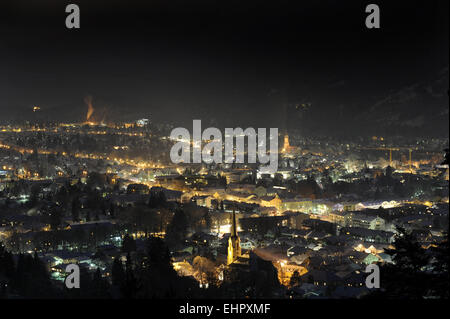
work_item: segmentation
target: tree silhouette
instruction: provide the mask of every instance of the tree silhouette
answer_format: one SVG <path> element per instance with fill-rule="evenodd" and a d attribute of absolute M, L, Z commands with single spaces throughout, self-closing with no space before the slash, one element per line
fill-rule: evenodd
<path fill-rule="evenodd" d="M 121 290 L 123 294 L 124 297 L 128 299 L 133 298 L 135 297 L 138 289 L 137 282 L 133 270 L 131 258 L 130 254 L 128 252 L 127 257 L 125 271 L 125 280 L 123 284 L 122 285 Z"/>
<path fill-rule="evenodd" d="M 129 254 L 131 252 L 136 251 L 136 243 L 134 239 L 128 234 L 126 234 L 123 239 L 122 246 L 122 251 Z"/>
<path fill-rule="evenodd" d="M 186 215 L 183 210 L 177 209 L 174 215 L 170 224 L 168 225 L 166 234 L 167 242 L 171 247 L 177 247 L 181 245 L 184 241 L 186 237 L 187 233 L 188 221 Z"/>
<path fill-rule="evenodd" d="M 298 271 L 294 271 L 294 272 L 290 279 L 290 286 L 293 287 L 301 285 L 302 282 L 301 277 Z"/>
<path fill-rule="evenodd" d="M 449 299 L 450 285 L 449 265 L 450 259 L 450 250 L 448 236 L 449 236 L 447 232 L 445 235 L 445 240 L 438 244 L 436 248 L 433 248 L 433 252 L 435 253 L 433 263 L 432 261 L 434 275 L 432 281 L 432 294 L 439 297 Z"/>
<path fill-rule="evenodd" d="M 373 292 L 369 297 L 387 298 L 394 299 L 422 299 L 431 294 L 434 274 L 426 269 L 430 265 L 431 257 L 427 250 L 423 248 L 414 235 L 401 227 L 397 227 L 397 233 L 394 241 L 392 245 L 394 249 L 385 249 L 385 252 L 391 256 L 393 263 L 385 264 L 380 265 L 380 273 L 382 277 L 380 290 Z"/>
<path fill-rule="evenodd" d="M 78 197 L 75 197 L 72 202 L 72 204 L 71 213 L 73 222 L 78 222 L 80 218 L 79 214 L 81 205 Z"/>
<path fill-rule="evenodd" d="M 450 159 L 449 150 L 448 148 L 443 151 L 445 151 L 444 160 L 442 163 L 442 165 L 450 165 Z"/>
<path fill-rule="evenodd" d="M 119 287 L 125 282 L 125 272 L 122 263 L 119 256 L 118 256 L 114 259 L 111 272 L 112 280 L 112 284 Z"/>

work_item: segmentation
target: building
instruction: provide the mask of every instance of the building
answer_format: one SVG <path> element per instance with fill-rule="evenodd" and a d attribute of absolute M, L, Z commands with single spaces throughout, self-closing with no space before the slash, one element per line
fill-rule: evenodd
<path fill-rule="evenodd" d="M 289 136 L 287 133 L 284 137 L 284 143 L 281 152 L 284 156 L 292 156 L 296 155 L 300 153 L 300 148 L 295 146 L 290 145 L 289 140 Z"/>
<path fill-rule="evenodd" d="M 232 216 L 232 220 L 231 233 L 228 243 L 228 247 L 227 262 L 228 265 L 232 264 L 236 259 L 241 256 L 240 238 L 239 237 L 237 233 L 237 227 L 235 211 L 233 210 Z"/>
<path fill-rule="evenodd" d="M 278 211 L 281 207 L 282 203 L 282 201 L 278 195 L 279 194 L 275 194 L 275 196 L 265 196 L 260 199 L 260 205 L 264 207 L 275 207 Z"/>
<path fill-rule="evenodd" d="M 375 243 L 380 243 L 389 244 L 394 241 L 394 233 L 379 230 L 375 230 L 357 227 L 344 227 L 340 229 L 340 233 L 345 236 L 349 236 L 349 237 L 368 242 Z"/>
<path fill-rule="evenodd" d="M 150 193 L 149 192 L 149 188 L 147 185 L 143 184 L 129 184 L 127 188 L 127 193 L 130 194 L 141 194 L 141 195 Z"/>

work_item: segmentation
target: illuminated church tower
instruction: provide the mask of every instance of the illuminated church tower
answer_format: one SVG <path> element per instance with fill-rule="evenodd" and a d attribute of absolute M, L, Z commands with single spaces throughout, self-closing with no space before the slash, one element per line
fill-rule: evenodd
<path fill-rule="evenodd" d="M 290 145 L 289 139 L 289 135 L 286 133 L 284 136 L 284 143 L 281 152 L 284 156 L 289 156 L 287 157 L 294 156 L 300 154 L 300 149 L 299 147 Z"/>
<path fill-rule="evenodd" d="M 283 152 L 288 152 L 290 149 L 289 138 L 288 134 L 285 134 L 284 139 Z"/>
<path fill-rule="evenodd" d="M 227 263 L 228 265 L 233 263 L 237 258 L 241 256 L 241 253 L 240 240 L 237 234 L 237 227 L 235 211 L 233 209 L 232 217 L 232 221 L 231 232 L 228 244 L 228 248 Z"/>

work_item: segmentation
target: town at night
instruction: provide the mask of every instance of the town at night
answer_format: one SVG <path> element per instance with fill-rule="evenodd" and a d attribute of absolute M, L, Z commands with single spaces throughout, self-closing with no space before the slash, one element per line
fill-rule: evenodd
<path fill-rule="evenodd" d="M 57 1 L 10 1 L 1 22 L 0 69 L 0 299 L 111 299 L 215 300 L 251 301 L 248 311 L 277 317 L 270 299 L 300 306 L 307 299 L 348 300 L 447 299 L 449 295 L 449 186 L 448 3 L 444 1 L 379 2 L 375 5 L 358 1 L 341 4 L 331 1 L 289 3 L 284 1 L 211 3 L 207 1 L 135 3 L 88 1 L 61 3 Z M 180 319 L 189 314 L 214 318 L 215 310 L 193 305 L 173 306 Z M 220 315 L 246 312 L 227 303 Z"/>

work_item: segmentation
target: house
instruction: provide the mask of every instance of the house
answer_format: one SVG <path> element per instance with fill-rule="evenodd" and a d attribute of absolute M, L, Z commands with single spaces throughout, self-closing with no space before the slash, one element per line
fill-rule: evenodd
<path fill-rule="evenodd" d="M 181 199 L 183 192 L 181 191 L 172 190 L 161 187 L 152 187 L 150 190 L 151 193 L 156 192 L 163 192 L 167 201 L 174 202 L 181 202 Z"/>
<path fill-rule="evenodd" d="M 111 201 L 114 205 L 119 206 L 125 207 L 128 206 L 133 206 L 137 203 L 143 203 L 147 202 L 148 198 L 148 195 L 136 193 L 133 193 L 129 194 L 124 194 L 114 195 L 111 197 Z"/>
<path fill-rule="evenodd" d="M 267 194 L 267 189 L 263 186 L 259 186 L 255 188 L 254 192 L 257 196 L 261 198 L 262 197 L 266 196 Z"/>
<path fill-rule="evenodd" d="M 332 272 L 326 270 L 322 270 L 312 269 L 305 276 L 306 283 L 307 282 L 313 284 L 317 286 L 325 286 L 334 284 L 338 284 L 340 280 L 341 279 Z"/>
<path fill-rule="evenodd" d="M 312 212 L 313 204 L 312 200 L 298 197 L 293 197 L 295 198 L 283 199 L 281 206 L 282 211 L 303 212 L 308 213 Z"/>
<path fill-rule="evenodd" d="M 312 299 L 324 297 L 326 293 L 326 287 L 324 286 L 319 286 L 315 285 L 312 283 L 303 283 L 301 286 L 292 288 L 290 293 L 293 297 L 297 296 L 301 298 Z"/>
<path fill-rule="evenodd" d="M 381 243 L 393 243 L 395 233 L 378 230 L 373 230 L 364 228 L 354 227 L 344 227 L 340 230 L 340 234 L 345 236 L 346 235 L 352 238 L 354 238 L 368 242 Z"/>
<path fill-rule="evenodd" d="M 352 227 L 360 227 L 375 230 L 385 230 L 386 228 L 386 222 L 384 219 L 377 216 L 371 216 L 360 214 L 354 214 L 352 220 Z"/>
<path fill-rule="evenodd" d="M 432 241 L 433 237 L 431 231 L 427 229 L 414 229 L 413 231 L 412 229 L 411 235 L 415 237 L 418 241 L 423 242 L 428 242 Z"/>
<path fill-rule="evenodd" d="M 143 184 L 129 184 L 127 188 L 127 193 L 130 194 L 142 194 L 140 195 L 148 194 L 149 192 L 149 188 L 147 185 Z"/>
<path fill-rule="evenodd" d="M 278 195 L 277 193 L 276 195 L 272 196 L 265 196 L 260 199 L 261 203 L 261 206 L 268 207 L 275 207 L 278 211 L 281 207 L 282 201 Z"/>

